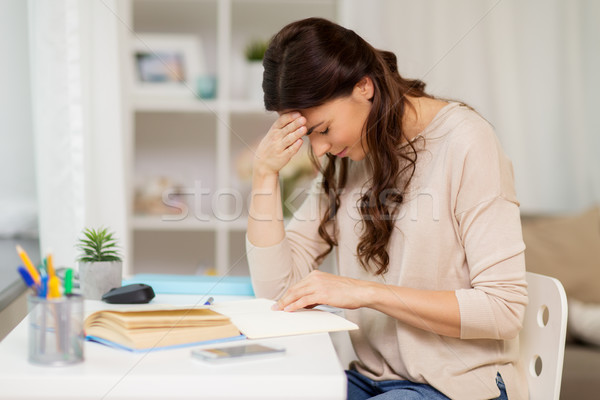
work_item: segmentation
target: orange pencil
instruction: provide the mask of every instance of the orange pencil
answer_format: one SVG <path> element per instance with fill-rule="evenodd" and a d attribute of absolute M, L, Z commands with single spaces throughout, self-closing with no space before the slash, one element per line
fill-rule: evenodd
<path fill-rule="evenodd" d="M 41 281 L 40 276 L 37 270 L 32 263 L 26 252 L 24 250 L 20 245 L 16 245 L 16 249 L 26 268 L 36 284 L 36 285 L 40 285 Z"/>
<path fill-rule="evenodd" d="M 51 279 L 54 275 L 55 277 L 55 271 L 53 265 L 53 260 L 52 255 L 53 254 L 49 253 L 46 258 L 47 263 L 46 264 L 47 271 L 49 279 Z"/>

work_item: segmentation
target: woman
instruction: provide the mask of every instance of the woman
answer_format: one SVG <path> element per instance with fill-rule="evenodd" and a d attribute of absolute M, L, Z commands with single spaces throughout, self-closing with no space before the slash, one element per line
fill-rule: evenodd
<path fill-rule="evenodd" d="M 264 96 L 266 108 L 281 115 L 258 146 L 253 166 L 253 189 L 247 235 L 247 250 L 256 296 L 278 299 L 277 307 L 288 312 L 321 303 L 346 309 L 346 317 L 360 326 L 350 334 L 358 359 L 348 372 L 348 398 L 411 399 L 415 398 L 468 399 L 527 398 L 527 383 L 517 363 L 519 333 L 527 300 L 523 241 L 510 161 L 504 156 L 491 126 L 469 107 L 428 96 L 421 81 L 404 79 L 398 74 L 395 55 L 375 49 L 353 32 L 323 19 L 311 18 L 287 25 L 273 38 L 264 58 Z M 307 136 L 321 174 L 291 222 L 284 229 L 278 173 L 301 147 L 303 136 Z M 318 271 L 319 264 L 334 247 L 339 276 Z"/>

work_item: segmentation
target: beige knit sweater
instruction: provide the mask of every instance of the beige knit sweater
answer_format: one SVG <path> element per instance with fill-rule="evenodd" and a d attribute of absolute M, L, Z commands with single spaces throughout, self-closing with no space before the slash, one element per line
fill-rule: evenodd
<path fill-rule="evenodd" d="M 383 282 L 392 285 L 433 290 L 454 290 L 459 304 L 461 323 L 461 339 L 442 336 L 409 326 L 373 309 L 346 310 L 346 317 L 359 325 L 360 329 L 349 334 L 358 359 L 353 365 L 358 371 L 375 380 L 404 379 L 429 384 L 453 399 L 491 399 L 500 395 L 495 380 L 496 373 L 501 372 L 510 400 L 527 399 L 528 391 L 524 372 L 518 364 L 518 335 L 527 302 L 524 253 L 518 205 L 515 195 L 512 166 L 504 154 L 491 126 L 475 112 L 457 103 L 449 103 L 436 116 L 429 125 L 414 141 L 419 150 L 416 170 L 397 219 L 388 249 L 390 260 L 389 271 L 383 276 L 375 276 L 361 268 L 356 256 L 361 224 L 356 202 L 370 176 L 364 162 L 352 162 L 347 188 L 341 198 L 342 203 L 336 217 L 335 226 L 339 246 L 334 248 L 339 274 L 359 279 Z M 316 181 L 308 197 L 287 226 L 285 239 L 277 245 L 260 249 L 247 241 L 248 258 L 255 292 L 260 297 L 278 298 L 291 285 L 319 266 L 314 260 L 327 246 L 317 233 L 323 199 Z"/>

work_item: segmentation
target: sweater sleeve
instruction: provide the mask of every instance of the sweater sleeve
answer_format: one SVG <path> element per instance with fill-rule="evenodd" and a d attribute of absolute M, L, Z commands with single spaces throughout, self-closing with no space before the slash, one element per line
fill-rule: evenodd
<path fill-rule="evenodd" d="M 454 168 L 461 174 L 453 180 L 458 188 L 456 197 L 455 210 L 458 234 L 465 250 L 471 288 L 456 290 L 461 320 L 461 339 L 487 338 L 492 339 L 510 339 L 516 337 L 521 329 L 525 308 L 528 302 L 525 275 L 524 245 L 522 235 L 519 210 L 514 189 L 514 182 L 511 162 L 504 156 L 493 130 L 486 124 L 483 128 L 479 126 L 466 136 L 465 151 L 462 155 L 462 168 Z"/>
<path fill-rule="evenodd" d="M 319 267 L 316 258 L 322 253 L 328 249 L 327 243 L 320 237 L 318 233 L 323 205 L 320 187 L 320 179 L 316 178 L 313 182 L 307 197 L 286 227 L 286 235 L 280 243 L 267 247 L 254 246 L 246 236 L 246 248 L 253 288 L 257 297 L 276 299 L 283 295 L 288 288 Z"/>

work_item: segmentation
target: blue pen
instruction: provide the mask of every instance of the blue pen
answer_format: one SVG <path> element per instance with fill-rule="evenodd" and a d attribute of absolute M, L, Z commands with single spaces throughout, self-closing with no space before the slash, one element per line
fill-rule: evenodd
<path fill-rule="evenodd" d="M 209 297 L 207 301 L 203 304 L 206 305 L 212 305 L 214 301 L 214 298 L 213 297 Z"/>
<path fill-rule="evenodd" d="M 38 294 L 38 290 L 37 285 L 36 286 L 33 278 L 24 266 L 18 266 L 18 271 L 27 286 L 33 289 L 35 295 L 36 295 Z"/>
<path fill-rule="evenodd" d="M 45 298 L 47 297 L 48 287 L 48 276 L 46 275 L 42 275 L 41 278 L 41 283 L 40 287 L 39 296 L 41 298 Z"/>

